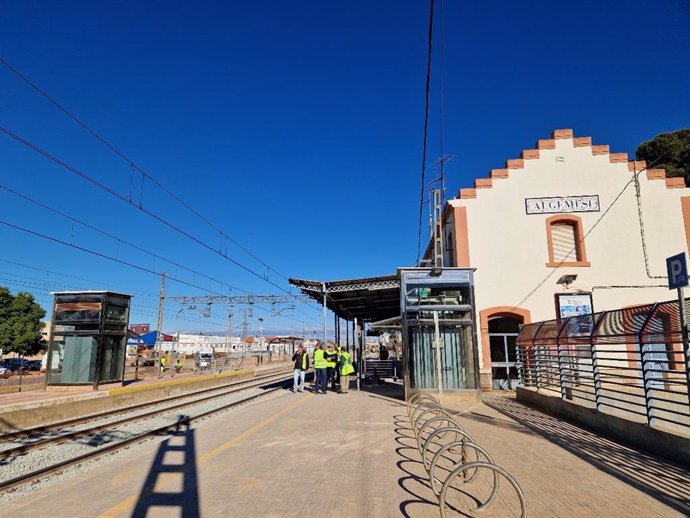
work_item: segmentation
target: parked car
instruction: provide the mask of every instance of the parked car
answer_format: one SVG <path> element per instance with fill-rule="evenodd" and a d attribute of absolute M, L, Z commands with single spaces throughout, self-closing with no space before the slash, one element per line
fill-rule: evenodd
<path fill-rule="evenodd" d="M 30 360 L 26 362 L 29 371 L 39 371 L 41 367 L 41 360 Z"/>
<path fill-rule="evenodd" d="M 6 362 L 5 366 L 13 372 L 19 372 L 21 369 L 24 373 L 30 370 L 29 365 L 30 361 L 22 358 L 11 358 L 3 360 Z"/>

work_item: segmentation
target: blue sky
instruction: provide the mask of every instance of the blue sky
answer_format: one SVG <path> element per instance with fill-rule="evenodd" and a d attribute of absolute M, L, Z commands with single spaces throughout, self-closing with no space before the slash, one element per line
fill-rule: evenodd
<path fill-rule="evenodd" d="M 53 2 L 0 1 L 0 55 L 144 169 L 284 277 L 330 280 L 390 273 L 416 260 L 425 81 L 428 3 L 415 1 L 285 2 Z M 570 128 L 617 152 L 629 152 L 658 133 L 690 126 L 690 1 L 662 0 L 655 2 L 444 2 L 445 45 L 440 44 L 440 8 L 436 12 L 428 156 L 428 166 L 440 156 L 441 88 L 443 84 L 443 152 L 453 157 L 446 167 L 448 198 L 558 128 Z M 235 287 L 231 292 L 280 293 L 280 289 L 248 273 L 66 171 L 0 133 L 0 184 Z M 31 291 L 48 308 L 48 291 L 63 289 L 115 289 L 136 295 L 131 322 L 154 322 L 159 278 L 0 225 L 0 284 Z M 130 167 L 5 68 L 0 66 L 0 124 L 138 203 L 142 198 L 140 177 L 130 175 Z M 163 270 L 213 292 L 227 293 L 229 288 L 167 264 L 30 204 L 0 188 L 0 219 L 156 271 Z M 142 205 L 289 291 L 285 280 L 230 243 L 145 180 Z M 225 311 L 217 306 L 211 319 L 170 304 L 164 328 L 169 331 L 222 329 Z M 266 309 L 255 312 L 252 328 L 263 315 L 267 329 L 319 328 L 319 311 L 308 306 L 276 318 Z M 203 290 L 168 282 L 168 294 L 198 294 Z"/>

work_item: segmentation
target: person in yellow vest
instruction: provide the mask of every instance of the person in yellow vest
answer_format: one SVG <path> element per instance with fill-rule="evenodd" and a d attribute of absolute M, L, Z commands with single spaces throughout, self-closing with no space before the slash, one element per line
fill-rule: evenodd
<path fill-rule="evenodd" d="M 336 390 L 336 382 L 335 377 L 338 361 L 338 354 L 334 348 L 334 344 L 330 343 L 332 344 L 328 344 L 327 349 L 325 353 L 325 357 L 327 364 L 327 378 L 331 385 L 331 389 L 334 393 Z"/>
<path fill-rule="evenodd" d="M 175 362 L 173 372 L 170 374 L 173 376 L 180 373 L 183 366 L 183 363 L 180 355 L 178 355 Z"/>
<path fill-rule="evenodd" d="M 165 356 L 161 355 L 159 362 L 160 368 L 159 376 L 157 377 L 161 378 L 163 376 L 167 363 Z"/>
<path fill-rule="evenodd" d="M 317 394 L 321 393 L 326 395 L 327 389 L 327 370 L 328 366 L 325 357 L 325 352 L 323 349 L 322 344 L 317 343 L 314 353 L 315 382 L 314 392 Z"/>
<path fill-rule="evenodd" d="M 350 375 L 354 373 L 355 371 L 352 361 L 351 355 L 345 350 L 341 350 L 340 357 L 339 365 L 340 379 L 340 386 L 341 388 L 340 393 L 345 394 L 349 392 Z"/>

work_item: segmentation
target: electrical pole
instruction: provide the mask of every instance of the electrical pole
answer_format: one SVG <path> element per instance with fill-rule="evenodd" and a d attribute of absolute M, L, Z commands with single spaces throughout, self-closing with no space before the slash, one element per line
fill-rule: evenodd
<path fill-rule="evenodd" d="M 252 312 L 250 307 L 246 308 L 242 308 L 243 314 L 243 322 L 242 326 L 243 332 L 242 336 L 243 344 L 243 356 L 246 356 L 247 342 L 246 343 L 247 337 L 247 332 L 249 324 L 248 319 Z"/>
<path fill-rule="evenodd" d="M 232 349 L 232 341 L 233 319 L 234 307 L 230 306 L 228 309 L 228 318 L 227 331 L 226 335 L 227 337 L 226 352 L 228 356 Z"/>
<path fill-rule="evenodd" d="M 157 332 L 156 339 L 155 350 L 158 354 L 158 359 L 160 362 L 161 348 L 161 341 L 163 321 L 163 314 L 165 294 L 165 283 L 166 273 L 162 271 L 161 276 L 161 281 L 159 297 L 158 315 L 157 326 Z"/>
<path fill-rule="evenodd" d="M 327 294 L 325 283 L 322 283 L 323 303 L 323 344 L 326 348 L 327 338 L 327 326 L 326 317 L 327 301 L 326 296 L 327 298 L 326 292 Z"/>
<path fill-rule="evenodd" d="M 260 317 L 258 318 L 259 324 L 259 328 L 260 336 L 259 340 L 260 354 L 260 364 L 263 364 L 263 349 L 264 343 L 263 336 L 263 323 L 264 319 Z"/>

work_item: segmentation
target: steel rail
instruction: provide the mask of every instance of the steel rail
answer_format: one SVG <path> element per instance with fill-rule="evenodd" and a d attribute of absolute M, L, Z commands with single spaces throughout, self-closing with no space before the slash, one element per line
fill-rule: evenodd
<path fill-rule="evenodd" d="M 30 443 L 0 451 L 0 460 L 25 454 L 31 451 L 53 445 L 85 437 L 132 422 L 139 421 L 158 416 L 163 412 L 166 412 L 216 399 L 248 389 L 287 379 L 286 374 L 282 373 L 264 377 L 258 380 L 250 380 L 254 383 L 243 383 L 241 387 L 233 385 L 230 389 L 209 396 L 193 399 L 140 414 L 127 417 L 92 427 L 38 440 Z M 172 397 L 165 400 L 169 402 L 198 394 L 194 393 Z M 115 415 L 127 412 L 120 411 L 110 414 Z M 215 388 L 221 390 L 226 387 Z M 138 409 L 143 405 L 137 405 Z M 99 418 L 107 418 L 107 415 Z M 88 420 L 99 420 L 97 418 Z"/>
<path fill-rule="evenodd" d="M 273 377 L 283 373 L 276 370 L 264 375 L 241 380 L 225 385 L 221 385 L 207 388 L 178 395 L 154 400 L 138 404 L 106 411 L 95 414 L 91 414 L 36 427 L 20 430 L 8 432 L 0 434 L 0 444 L 25 437 L 29 437 L 55 430 L 73 426 L 95 420 L 133 411 L 153 405 L 161 404 L 183 398 L 214 391 L 222 390 L 229 387 L 233 387 L 258 381 Z M 285 369 L 284 373 L 290 372 Z"/>
<path fill-rule="evenodd" d="M 182 420 L 170 424 L 164 425 L 137 435 L 100 448 L 96 450 L 26 474 L 14 478 L 0 483 L 0 493 L 34 482 L 44 476 L 59 473 L 64 468 L 97 458 L 132 444 L 161 434 L 173 428 L 177 428 L 182 424 L 187 424 L 224 410 L 240 405 L 265 396 L 282 389 L 279 387 L 274 387 L 261 394 L 257 394 L 202 413 L 193 417 L 187 416 Z M 287 377 L 284 382 L 291 381 Z"/>

